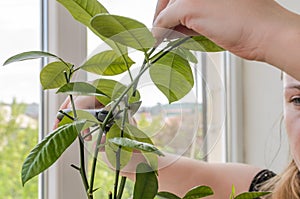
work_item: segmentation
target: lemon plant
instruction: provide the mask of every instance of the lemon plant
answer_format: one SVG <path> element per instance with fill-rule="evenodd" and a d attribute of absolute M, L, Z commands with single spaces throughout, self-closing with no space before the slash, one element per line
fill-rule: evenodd
<path fill-rule="evenodd" d="M 177 101 L 184 97 L 194 86 L 194 80 L 190 62 L 198 62 L 192 51 L 215 52 L 224 50 L 203 36 L 187 37 L 165 41 L 158 45 L 148 28 L 142 23 L 133 19 L 112 14 L 97 0 L 57 0 L 69 11 L 74 18 L 88 28 L 111 48 L 100 52 L 81 65 L 77 66 L 64 60 L 60 57 L 49 52 L 35 51 L 23 52 L 8 59 L 4 65 L 14 62 L 45 57 L 50 57 L 56 60 L 44 66 L 40 74 L 40 81 L 43 89 L 57 89 L 57 93 L 68 94 L 72 105 L 72 112 L 60 111 L 63 116 L 58 128 L 49 133 L 39 144 L 35 146 L 24 161 L 21 174 L 23 185 L 36 176 L 50 167 L 75 140 L 79 141 L 80 165 L 72 165 L 80 174 L 88 199 L 94 199 L 94 192 L 98 190 L 94 185 L 94 179 L 102 176 L 95 176 L 99 148 L 102 147 L 101 140 L 104 134 L 106 134 L 105 150 L 108 160 L 115 170 L 115 180 L 112 191 L 108 193 L 108 198 L 121 199 L 127 177 L 121 177 L 120 172 L 129 161 L 134 150 L 140 151 L 148 163 L 139 163 L 136 169 L 136 179 L 132 195 L 134 199 L 151 199 L 156 197 L 163 198 L 181 198 L 171 193 L 165 192 L 158 192 L 157 171 L 158 163 L 157 156 L 163 156 L 162 152 L 154 146 L 153 141 L 145 133 L 129 122 L 134 113 L 138 110 L 141 103 L 137 86 L 144 73 L 149 72 L 152 82 L 166 97 L 170 103 Z M 105 116 L 102 120 L 97 119 L 90 112 L 76 109 L 73 97 L 74 95 L 93 96 L 104 106 Z M 97 142 L 95 147 L 91 172 L 87 174 L 85 167 L 84 138 L 80 131 L 93 127 L 89 134 L 97 137 Z M 192 189 L 185 194 L 184 199 L 205 197 L 214 194 L 210 187 L 200 186 Z M 72 79 L 73 75 L 81 70 L 99 75 L 99 79 L 92 82 L 79 82 Z M 127 85 L 112 79 L 104 78 L 120 74 L 126 72 L 130 75 L 131 82 Z M 133 49 L 141 53 L 144 57 L 143 63 L 136 63 L 129 55 L 129 49 Z M 130 72 L 133 65 L 139 65 L 139 73 L 134 75 Z M 265 193 L 257 193 L 249 197 L 235 197 L 238 198 L 253 198 Z"/>

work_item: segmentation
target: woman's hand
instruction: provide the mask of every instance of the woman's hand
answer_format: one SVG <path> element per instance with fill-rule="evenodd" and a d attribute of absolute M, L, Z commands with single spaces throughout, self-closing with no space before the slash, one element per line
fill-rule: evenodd
<path fill-rule="evenodd" d="M 266 61 L 268 51 L 273 50 L 274 46 L 277 39 L 282 39 L 281 37 L 286 34 L 286 24 L 294 22 L 292 13 L 286 10 L 273 0 L 158 0 L 157 8 L 154 18 L 154 26 L 153 35 L 160 40 L 165 37 L 163 31 L 159 28 L 172 29 L 188 35 L 197 33 L 207 37 L 222 47 L 241 57 L 252 60 Z"/>

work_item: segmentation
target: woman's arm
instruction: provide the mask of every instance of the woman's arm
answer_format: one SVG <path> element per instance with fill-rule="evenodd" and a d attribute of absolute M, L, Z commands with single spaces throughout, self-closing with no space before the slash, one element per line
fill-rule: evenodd
<path fill-rule="evenodd" d="M 193 187 L 201 185 L 205 185 L 209 186 L 214 190 L 214 195 L 210 198 L 229 198 L 231 191 L 232 185 L 234 185 L 236 189 L 236 193 L 239 193 L 248 191 L 251 182 L 253 178 L 261 169 L 259 168 L 243 164 L 229 163 L 209 163 L 184 157 L 180 157 L 175 161 L 171 164 L 166 164 L 166 166 L 160 169 L 158 173 L 159 177 L 159 184 L 160 190 L 166 190 L 177 194 L 182 197 L 187 191 Z M 174 157 L 169 157 L 165 158 L 160 158 L 160 164 L 165 163 L 171 161 L 167 159 L 174 159 Z"/>
<path fill-rule="evenodd" d="M 158 173 L 159 185 L 159 191 L 168 191 L 182 197 L 190 189 L 196 186 L 203 185 L 211 186 L 215 194 L 209 198 L 229 198 L 230 192 L 231 194 L 232 185 L 234 185 L 237 193 L 245 192 L 249 189 L 251 182 L 254 177 L 261 169 L 261 168 L 243 164 L 233 163 L 208 163 L 203 161 L 191 159 L 186 157 L 179 156 L 166 153 L 164 157 L 159 157 Z M 138 163 L 145 161 L 141 153 L 135 153 L 132 158 L 128 166 L 124 168 L 122 175 L 126 176 L 132 180 L 135 180 L 135 168 Z"/>

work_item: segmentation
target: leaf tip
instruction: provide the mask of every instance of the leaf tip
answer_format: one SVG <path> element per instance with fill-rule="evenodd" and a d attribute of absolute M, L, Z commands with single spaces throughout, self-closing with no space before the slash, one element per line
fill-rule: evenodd
<path fill-rule="evenodd" d="M 7 65 L 11 63 L 10 58 L 6 60 L 2 65 L 3 66 Z"/>
<path fill-rule="evenodd" d="M 29 179 L 27 179 L 23 176 L 21 177 L 22 187 L 24 187 L 28 180 Z"/>

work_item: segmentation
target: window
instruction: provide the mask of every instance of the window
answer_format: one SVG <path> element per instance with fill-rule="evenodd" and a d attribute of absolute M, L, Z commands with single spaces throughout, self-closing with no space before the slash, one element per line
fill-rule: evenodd
<path fill-rule="evenodd" d="M 138 89 L 141 95 L 142 106 L 134 116 L 138 127 L 149 135 L 156 145 L 165 152 L 168 152 L 193 158 L 208 161 L 226 161 L 226 156 L 225 113 L 225 72 L 224 68 L 226 60 L 225 53 L 214 53 L 210 54 L 200 53 L 195 53 L 200 63 L 191 65 L 195 80 L 194 87 L 190 93 L 180 101 L 170 104 L 160 91 L 154 86 L 148 74 L 144 74 L 140 80 Z M 150 1 L 129 0 L 125 2 L 121 1 L 116 2 L 112 1 L 101 1 L 110 13 L 133 18 L 144 23 L 147 27 L 152 27 L 152 19 L 156 4 L 156 2 Z M 106 180 L 96 179 L 97 186 L 104 189 L 97 193 L 99 198 L 106 197 L 106 193 L 111 189 L 105 184 L 113 184 L 113 173 L 102 166 L 99 170 L 100 175 L 106 174 Z M 88 29 L 88 57 L 104 49 L 103 42 L 91 32 Z M 130 81 L 125 72 L 125 74 L 114 77 L 109 77 L 128 85 Z M 138 53 L 130 51 L 129 55 L 134 61 L 138 60 L 142 64 L 142 57 L 139 57 Z M 92 74 L 88 74 L 88 79 L 92 80 L 100 77 Z M 134 66 L 130 68 L 133 73 L 137 70 Z M 133 185 L 128 184 L 129 188 Z"/>
<path fill-rule="evenodd" d="M 38 140 L 39 112 L 39 102 L 40 98 L 39 85 L 39 77 L 40 61 L 34 61 L 30 62 L 17 63 L 0 68 L 0 74 L 0 160 L 0 198 L 12 198 L 33 199 L 38 198 L 38 177 L 27 183 L 23 189 L 21 179 L 21 170 L 22 164 L 29 152 L 36 144 Z M 1 25 L 0 30 L 1 34 L 0 39 L 1 46 L 0 53 L 1 66 L 7 58 L 23 51 L 36 50 L 40 50 L 41 43 L 40 32 L 40 5 L 39 1 L 31 0 L 10 0 L 10 1 L 0 1 L 0 21 Z"/>

